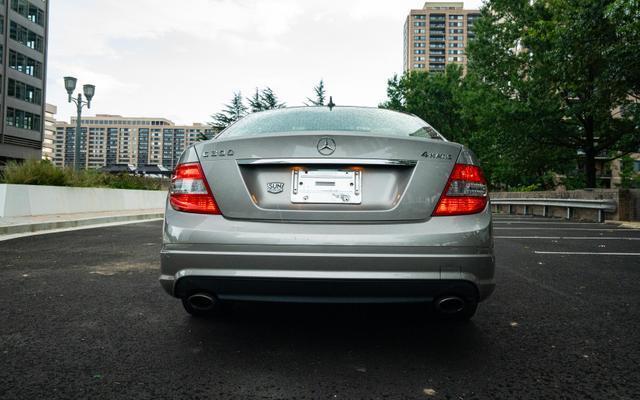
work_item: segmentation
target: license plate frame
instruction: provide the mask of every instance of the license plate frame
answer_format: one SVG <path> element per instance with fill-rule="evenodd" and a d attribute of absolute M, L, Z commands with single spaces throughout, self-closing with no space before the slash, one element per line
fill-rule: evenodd
<path fill-rule="evenodd" d="M 307 170 L 296 169 L 292 171 L 291 202 L 295 204 L 334 204 L 357 205 L 362 203 L 362 171 L 358 170 L 340 169 L 329 169 Z"/>

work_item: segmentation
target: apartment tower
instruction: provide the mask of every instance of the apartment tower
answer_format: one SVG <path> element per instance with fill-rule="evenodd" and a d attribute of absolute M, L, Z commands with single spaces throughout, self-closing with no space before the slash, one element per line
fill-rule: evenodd
<path fill-rule="evenodd" d="M 0 111 L 0 169 L 8 160 L 40 159 L 42 155 L 45 101 L 48 17 L 49 0 L 0 0 Z"/>
<path fill-rule="evenodd" d="M 479 10 L 464 10 L 462 2 L 426 2 L 423 9 L 411 10 L 406 20 L 404 30 L 404 72 L 414 70 L 420 71 L 437 72 L 444 71 L 446 65 L 454 63 L 463 65 L 466 69 L 467 60 L 465 51 L 469 41 L 474 37 L 473 28 L 474 21 L 480 16 Z"/>
<path fill-rule="evenodd" d="M 149 165 L 161 165 L 170 170 L 174 168 L 182 152 L 190 145 L 200 140 L 212 138 L 217 131 L 206 125 L 196 124 L 180 126 L 165 118 L 125 117 L 117 115 L 99 114 L 94 117 L 82 117 L 81 123 L 82 133 L 80 145 L 80 163 L 84 168 L 95 169 L 120 165 L 129 165 L 135 168 L 139 168 Z M 61 167 L 74 165 L 76 117 L 72 117 L 70 123 L 58 121 L 55 125 L 54 154 L 53 158 L 54 164 Z"/>

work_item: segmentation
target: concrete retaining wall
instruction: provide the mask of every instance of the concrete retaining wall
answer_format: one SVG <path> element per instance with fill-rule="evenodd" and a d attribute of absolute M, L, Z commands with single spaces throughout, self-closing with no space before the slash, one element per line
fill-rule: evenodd
<path fill-rule="evenodd" d="M 599 200 L 608 199 L 614 200 L 617 205 L 617 211 L 613 213 L 605 213 L 605 219 L 609 220 L 636 221 L 640 219 L 640 213 L 638 209 L 640 206 L 640 190 L 616 189 L 594 189 L 592 190 L 552 191 L 522 192 L 491 192 L 490 197 L 494 199 L 503 198 L 516 198 L 581 199 Z M 574 209 L 572 219 L 590 221 L 598 221 L 598 213 L 596 210 L 580 209 Z M 554 207 L 549 207 L 549 216 L 565 218 L 566 214 L 566 208 Z M 535 207 L 529 206 L 527 212 L 531 215 L 542 215 L 542 207 Z M 508 206 L 504 205 L 499 206 L 492 205 L 494 212 L 503 213 L 508 213 Z M 524 214 L 524 206 L 512 206 L 512 214 Z"/>
<path fill-rule="evenodd" d="M 89 188 L 64 187 L 29 185 L 0 184 L 0 217 L 11 217 L 92 212 L 122 211 L 164 208 L 167 194 L 165 191 L 131 190 L 119 189 Z"/>

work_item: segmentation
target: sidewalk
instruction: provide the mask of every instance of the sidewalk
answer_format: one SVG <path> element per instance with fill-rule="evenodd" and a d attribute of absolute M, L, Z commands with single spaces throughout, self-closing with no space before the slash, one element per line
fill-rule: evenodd
<path fill-rule="evenodd" d="M 26 233 L 70 228 L 87 227 L 94 225 L 133 222 L 138 221 L 159 219 L 163 218 L 164 213 L 164 209 L 144 209 L 139 210 L 108 212 L 80 213 L 51 215 L 28 216 L 24 217 L 4 217 L 0 218 L 0 238 L 4 235 L 13 235 Z"/>

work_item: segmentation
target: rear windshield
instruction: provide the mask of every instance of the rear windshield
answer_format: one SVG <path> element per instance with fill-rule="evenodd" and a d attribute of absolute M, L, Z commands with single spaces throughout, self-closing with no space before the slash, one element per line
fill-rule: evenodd
<path fill-rule="evenodd" d="M 384 109 L 365 108 L 336 107 L 331 110 L 327 107 L 301 107 L 282 110 L 269 111 L 250 114 L 228 128 L 221 134 L 224 138 L 235 137 L 258 136 L 262 134 L 310 131 L 348 131 L 368 133 L 375 135 L 408 137 L 420 137 L 443 140 L 443 138 L 435 129 L 419 118 L 414 116 Z"/>

